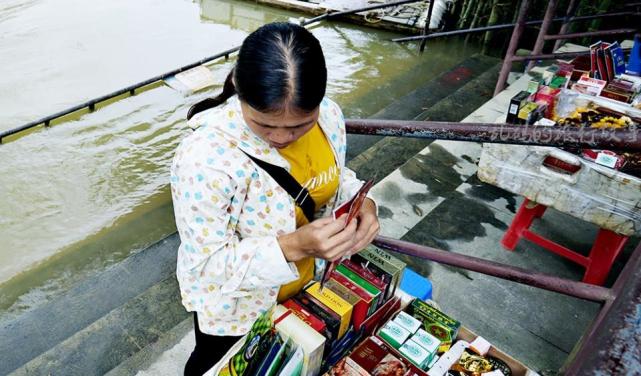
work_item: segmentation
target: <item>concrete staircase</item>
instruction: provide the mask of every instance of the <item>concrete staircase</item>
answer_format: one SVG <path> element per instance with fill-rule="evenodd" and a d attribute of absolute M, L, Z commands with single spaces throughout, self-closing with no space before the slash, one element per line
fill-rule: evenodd
<path fill-rule="evenodd" d="M 0 364 L 0 374 L 31 375 L 102 375 L 149 344 L 155 342 L 166 332 L 185 319 L 187 315 L 177 298 L 178 289 L 174 274 L 176 249 L 179 243 L 178 235 L 173 235 L 111 267 L 99 274 L 80 283 L 61 296 L 21 315 L 0 324 L 0 353 L 2 357 Z"/>

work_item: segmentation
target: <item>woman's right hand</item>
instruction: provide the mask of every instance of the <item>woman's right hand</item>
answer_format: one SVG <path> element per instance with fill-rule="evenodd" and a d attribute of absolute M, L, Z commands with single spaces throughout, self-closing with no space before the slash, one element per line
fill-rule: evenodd
<path fill-rule="evenodd" d="M 333 261 L 338 260 L 352 249 L 357 242 L 355 237 L 357 225 L 355 220 L 351 221 L 349 225 L 345 226 L 347 215 L 345 214 L 337 219 L 330 217 L 321 218 L 302 226 L 292 233 L 284 235 L 278 237 L 278 241 L 286 259 L 291 262 L 297 261 L 307 257 L 313 257 Z"/>

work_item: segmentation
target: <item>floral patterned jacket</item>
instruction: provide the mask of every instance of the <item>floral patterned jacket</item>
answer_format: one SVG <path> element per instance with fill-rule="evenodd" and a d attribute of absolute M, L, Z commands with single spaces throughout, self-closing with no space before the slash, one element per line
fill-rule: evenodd
<path fill-rule="evenodd" d="M 256 165 L 244 152 L 272 164 L 289 169 L 289 164 L 274 148 L 253 133 L 243 120 L 239 99 L 234 96 L 223 105 L 199 114 L 190 121 L 190 125 L 197 130 L 183 140 L 177 149 L 171 169 L 171 188 L 176 222 L 181 241 L 178 251 L 177 274 L 183 304 L 187 310 L 197 312 L 201 332 L 215 335 L 243 335 L 250 329 L 257 316 L 275 303 L 279 287 L 298 278 L 298 274 L 295 264 L 286 261 L 276 237 L 296 230 L 294 200 L 265 172 Z M 325 97 L 320 106 L 319 124 L 331 144 L 341 175 L 338 193 L 316 216 L 330 215 L 334 204 L 354 195 L 362 185 L 353 172 L 345 167 L 346 135 L 344 118 L 338 105 Z"/>

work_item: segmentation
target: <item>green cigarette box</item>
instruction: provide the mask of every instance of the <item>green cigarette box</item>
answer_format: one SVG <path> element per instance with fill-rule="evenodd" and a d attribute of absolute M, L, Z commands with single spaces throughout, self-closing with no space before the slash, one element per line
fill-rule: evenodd
<path fill-rule="evenodd" d="M 419 299 L 414 299 L 408 307 L 408 313 L 422 322 L 422 328 L 440 341 L 439 353 L 445 352 L 449 349 L 457 335 L 461 323 Z"/>
<path fill-rule="evenodd" d="M 404 262 L 388 253 L 374 246 L 370 246 L 358 253 L 358 254 L 391 276 L 390 288 L 388 290 L 386 298 L 390 298 L 400 283 L 403 272 L 406 266 Z"/>
<path fill-rule="evenodd" d="M 435 337 L 422 329 L 418 329 L 418 331 L 410 338 L 417 343 L 422 347 L 432 354 L 436 353 L 440 345 L 440 341 Z"/>
<path fill-rule="evenodd" d="M 335 270 L 356 284 L 364 289 L 371 294 L 375 301 L 373 306 L 378 307 L 379 305 L 381 291 L 372 284 L 344 265 L 339 263 Z"/>
<path fill-rule="evenodd" d="M 393 321 L 400 325 L 409 331 L 413 334 L 421 327 L 421 321 L 413 317 L 405 312 L 401 311 L 396 316 Z"/>
<path fill-rule="evenodd" d="M 417 366 L 422 369 L 426 369 L 428 364 L 432 359 L 434 354 L 430 353 L 417 343 L 410 339 L 406 342 L 399 348 L 399 352 L 405 356 L 409 360 Z"/>
<path fill-rule="evenodd" d="M 396 323 L 392 321 L 388 321 L 379 331 L 378 335 L 394 348 L 399 349 L 402 345 L 409 337 L 411 333 L 406 329 Z"/>

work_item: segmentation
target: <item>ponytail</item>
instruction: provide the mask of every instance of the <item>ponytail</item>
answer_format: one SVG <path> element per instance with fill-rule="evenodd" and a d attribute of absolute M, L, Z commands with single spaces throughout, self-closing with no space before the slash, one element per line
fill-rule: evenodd
<path fill-rule="evenodd" d="M 187 120 L 190 120 L 196 114 L 209 109 L 217 106 L 223 103 L 236 93 L 236 91 L 233 80 L 234 69 L 232 69 L 228 75 L 225 81 L 223 87 L 223 91 L 219 95 L 214 98 L 208 98 L 201 101 L 193 105 L 188 111 L 187 116 Z"/>

